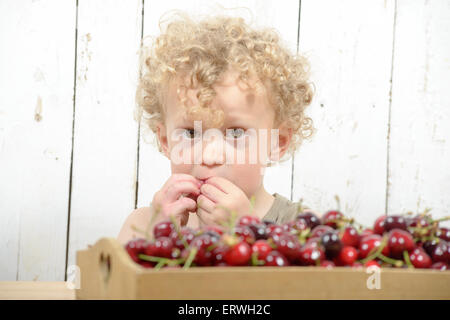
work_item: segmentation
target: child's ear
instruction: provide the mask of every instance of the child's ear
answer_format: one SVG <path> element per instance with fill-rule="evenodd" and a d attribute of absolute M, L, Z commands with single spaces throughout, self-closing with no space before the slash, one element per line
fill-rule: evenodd
<path fill-rule="evenodd" d="M 288 151 L 291 141 L 293 133 L 293 129 L 292 128 L 287 126 L 285 122 L 284 122 L 279 126 L 278 131 L 279 129 L 278 135 L 279 133 L 278 153 L 277 157 L 271 153 L 271 160 L 275 161 L 282 158 L 287 151 Z"/>
<path fill-rule="evenodd" d="M 165 125 L 162 123 L 158 123 L 157 126 L 157 138 L 159 142 L 159 144 L 165 156 L 169 158 L 169 148 L 168 144 L 167 131 Z"/>

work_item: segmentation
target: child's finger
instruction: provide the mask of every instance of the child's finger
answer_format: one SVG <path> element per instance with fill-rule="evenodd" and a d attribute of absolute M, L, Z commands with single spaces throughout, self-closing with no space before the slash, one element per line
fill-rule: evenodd
<path fill-rule="evenodd" d="M 180 195 L 192 193 L 197 195 L 200 194 L 200 190 L 194 183 L 186 181 L 182 181 L 182 182 L 175 183 L 168 187 L 167 191 L 166 192 L 166 197 L 169 201 L 173 202 L 177 200 L 182 196 Z"/>
<path fill-rule="evenodd" d="M 197 199 L 197 207 L 199 207 L 205 210 L 210 213 L 212 213 L 215 208 L 216 204 L 204 195 L 202 193 Z"/>
<path fill-rule="evenodd" d="M 209 225 L 213 224 L 213 222 L 212 218 L 211 213 L 208 212 L 203 209 L 198 207 L 197 210 L 197 215 L 200 221 L 203 225 Z"/>
<path fill-rule="evenodd" d="M 189 198 L 185 197 L 182 198 L 170 204 L 167 211 L 169 215 L 173 216 L 185 214 L 188 214 L 188 210 L 191 212 L 195 212 L 197 207 L 197 203 L 193 200 Z"/>
<path fill-rule="evenodd" d="M 199 186 L 201 185 L 201 182 L 193 176 L 188 174 L 179 173 L 175 173 L 177 174 L 174 174 L 169 178 L 168 183 L 169 185 L 175 183 L 183 181 L 190 181 Z"/>
<path fill-rule="evenodd" d="M 215 176 L 206 180 L 206 184 L 210 184 L 227 194 L 232 193 L 237 187 L 237 186 L 227 179 L 222 177 L 216 176 Z"/>
<path fill-rule="evenodd" d="M 209 199 L 216 203 L 220 201 L 219 200 L 225 196 L 226 194 L 211 184 L 205 183 L 200 188 L 201 193 L 206 195 Z"/>

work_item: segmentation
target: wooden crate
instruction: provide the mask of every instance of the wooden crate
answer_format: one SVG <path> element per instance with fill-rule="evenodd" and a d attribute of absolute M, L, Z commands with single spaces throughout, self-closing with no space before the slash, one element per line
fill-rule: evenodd
<path fill-rule="evenodd" d="M 367 285 L 368 279 L 371 284 L 375 273 L 366 273 L 365 269 L 338 268 L 330 269 L 315 267 L 200 267 L 188 269 L 163 269 L 156 271 L 152 269 L 146 269 L 133 262 L 121 244 L 114 238 L 102 238 L 91 248 L 77 252 L 77 264 L 80 268 L 81 276 L 81 285 L 76 294 L 77 299 L 220 299 L 228 300 L 233 299 L 241 300 L 250 299 L 450 299 L 450 271 L 395 269 L 380 269 L 380 289 L 369 289 Z"/>

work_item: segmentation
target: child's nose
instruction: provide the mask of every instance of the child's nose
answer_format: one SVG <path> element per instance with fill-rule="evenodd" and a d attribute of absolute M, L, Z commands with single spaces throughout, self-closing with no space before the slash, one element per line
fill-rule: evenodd
<path fill-rule="evenodd" d="M 218 139 L 214 139 L 213 141 L 204 142 L 202 147 L 203 149 L 202 159 L 202 163 L 209 166 L 216 165 L 220 165 L 224 163 L 225 162 L 224 149 L 224 145 L 222 141 L 218 141 Z"/>

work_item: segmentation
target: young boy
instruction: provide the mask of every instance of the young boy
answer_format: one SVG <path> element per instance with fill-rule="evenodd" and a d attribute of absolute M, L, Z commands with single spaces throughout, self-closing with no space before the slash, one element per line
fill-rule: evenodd
<path fill-rule="evenodd" d="M 167 26 L 151 46 L 142 48 L 143 68 L 136 96 L 140 116 L 144 115 L 147 125 L 156 135 L 159 150 L 171 161 L 171 176 L 154 196 L 150 206 L 136 209 L 127 218 L 117 239 L 124 244 L 138 235 L 132 227 L 151 230 L 155 224 L 172 216 L 182 225 L 194 227 L 218 224 L 228 218 L 232 209 L 240 216 L 251 213 L 263 220 L 283 223 L 294 218 L 298 212 L 298 203 L 294 203 L 277 193 L 270 194 L 263 187 L 264 168 L 284 157 L 293 154 L 304 138 L 310 137 L 313 131 L 312 122 L 304 113 L 306 107 L 311 103 L 313 92 L 309 82 L 308 63 L 304 57 L 290 53 L 273 29 L 256 30 L 246 25 L 242 18 L 217 16 L 195 22 L 188 16 L 182 14 Z"/>

